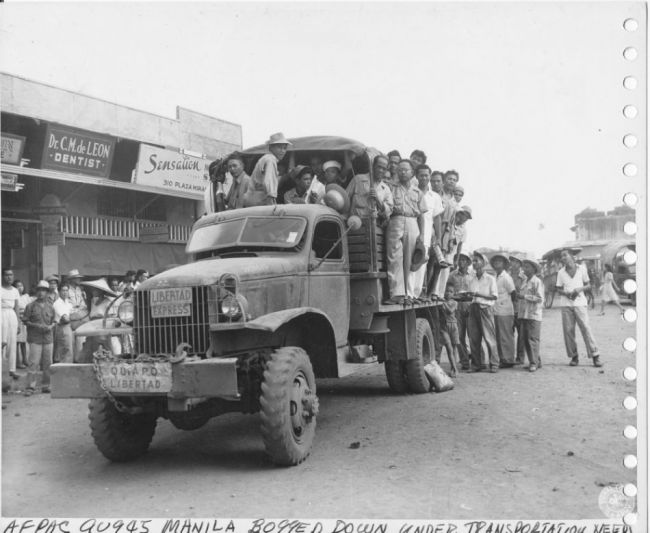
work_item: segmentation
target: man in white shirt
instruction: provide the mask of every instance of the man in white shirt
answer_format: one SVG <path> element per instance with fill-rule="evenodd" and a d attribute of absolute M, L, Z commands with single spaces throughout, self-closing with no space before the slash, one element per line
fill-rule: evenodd
<path fill-rule="evenodd" d="M 423 228 L 422 241 L 427 252 L 426 261 L 417 271 L 410 273 L 411 281 L 411 285 L 415 290 L 418 297 L 424 284 L 428 266 L 428 261 L 432 251 L 432 246 L 437 245 L 437 241 L 434 229 L 434 217 L 442 213 L 443 209 L 442 200 L 439 195 L 431 190 L 430 181 L 431 170 L 426 164 L 422 164 L 415 168 L 418 187 L 423 194 L 423 197 L 427 210 L 423 215 Z M 427 296 L 425 287 L 424 296 Z"/>
<path fill-rule="evenodd" d="M 567 355 L 570 359 L 570 366 L 577 366 L 579 361 L 575 331 L 576 322 L 580 329 L 587 351 L 588 358 L 592 358 L 594 366 L 599 367 L 603 364 L 600 360 L 599 350 L 589 324 L 587 300 L 584 291 L 590 287 L 590 282 L 586 268 L 582 265 L 577 265 L 569 248 L 561 251 L 561 261 L 564 266 L 558 272 L 556 284 L 560 298 L 559 304 L 562 309 L 562 321 L 565 346 Z"/>
<path fill-rule="evenodd" d="M 470 341 L 470 350 L 473 367 L 470 368 L 469 372 L 479 372 L 483 366 L 481 344 L 484 339 L 488 349 L 489 370 L 492 374 L 498 372 L 499 360 L 497 347 L 493 308 L 498 296 L 496 279 L 483 270 L 489 261 L 482 253 L 474 252 L 472 259 L 474 272 L 469 284 L 473 299 L 471 305 L 468 325 Z"/>
<path fill-rule="evenodd" d="M 70 323 L 70 316 L 73 311 L 73 306 L 69 298 L 69 282 L 63 282 L 59 289 L 59 298 L 54 301 L 53 305 L 55 316 L 54 318 L 56 326 L 54 333 L 54 362 L 73 363 L 73 346 L 74 341 L 73 332 Z"/>
<path fill-rule="evenodd" d="M 494 315 L 497 345 L 501 368 L 509 368 L 514 366 L 515 362 L 514 323 L 514 304 L 516 293 L 516 289 L 511 276 L 506 270 L 508 266 L 508 260 L 503 254 L 495 254 L 491 259 L 491 264 L 495 271 L 498 297 L 494 307 Z"/>

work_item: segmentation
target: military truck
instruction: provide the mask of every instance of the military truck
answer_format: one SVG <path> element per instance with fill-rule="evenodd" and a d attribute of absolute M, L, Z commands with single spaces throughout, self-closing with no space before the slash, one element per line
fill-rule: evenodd
<path fill-rule="evenodd" d="M 254 207 L 207 214 L 196 221 L 186 247 L 190 262 L 151 277 L 137 288 L 132 299 L 120 303 L 117 318 L 99 320 L 96 327 L 86 325 L 82 333 L 89 340 L 106 339 L 109 334 L 132 340 L 133 348 L 116 355 L 100 344 L 86 361 L 52 365 L 52 396 L 56 398 L 90 398 L 89 415 L 93 438 L 100 451 L 111 461 L 134 460 L 148 449 L 159 417 L 166 418 L 179 429 L 192 430 L 201 427 L 211 418 L 227 412 L 260 413 L 261 432 L 267 454 L 276 465 L 296 465 L 310 455 L 319 408 L 315 378 L 340 378 L 371 362 L 384 363 L 389 388 L 398 393 L 425 393 L 431 389 L 423 368 L 435 354 L 433 304 L 385 305 L 387 287 L 383 229 L 372 219 L 346 218 L 329 206 L 292 204 Z M 371 172 L 372 150 L 350 139 L 326 138 L 320 143 L 293 138 L 290 156 L 294 164 L 311 155 L 304 145 L 328 146 L 328 155 L 336 154 L 352 163 L 354 172 Z M 253 164 L 260 151 L 253 149 L 244 153 Z"/>

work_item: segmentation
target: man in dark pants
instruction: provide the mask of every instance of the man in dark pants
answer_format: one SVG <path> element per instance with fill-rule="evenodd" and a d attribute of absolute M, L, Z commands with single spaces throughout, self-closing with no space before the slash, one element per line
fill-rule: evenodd
<path fill-rule="evenodd" d="M 473 367 L 468 371 L 472 372 L 481 371 L 482 359 L 481 344 L 484 339 L 487 346 L 489 359 L 488 363 L 490 373 L 498 373 L 499 359 L 497 347 L 493 308 L 498 296 L 496 281 L 494 277 L 484 271 L 485 266 L 488 262 L 487 257 L 478 251 L 473 253 L 472 264 L 475 272 L 470 281 L 470 288 L 473 298 L 470 308 L 468 325 L 470 340 L 470 348 Z"/>
<path fill-rule="evenodd" d="M 26 306 L 23 316 L 23 320 L 27 328 L 27 342 L 29 347 L 28 356 L 28 386 L 25 392 L 26 397 L 35 393 L 36 373 L 42 369 L 42 393 L 50 393 L 50 367 L 52 363 L 53 351 L 53 331 L 55 327 L 55 313 L 52 305 L 47 298 L 49 287 L 48 282 L 41 280 L 37 285 L 36 300 Z"/>
<path fill-rule="evenodd" d="M 470 306 L 470 302 L 461 300 L 458 303 L 458 307 L 456 311 L 459 335 L 459 356 L 462 370 L 469 370 L 470 366 L 470 352 L 467 345 L 468 329 Z M 467 271 L 472 260 L 470 256 L 463 252 L 458 253 L 458 268 L 450 274 L 448 283 L 450 283 L 454 286 L 456 294 L 470 292 L 470 282 L 472 275 Z"/>

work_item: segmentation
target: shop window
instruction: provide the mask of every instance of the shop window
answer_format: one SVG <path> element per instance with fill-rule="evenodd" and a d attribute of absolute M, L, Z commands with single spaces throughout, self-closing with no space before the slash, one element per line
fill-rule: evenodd
<path fill-rule="evenodd" d="M 105 188 L 98 197 L 97 211 L 99 216 L 107 216 L 125 218 L 136 218 L 142 220 L 166 221 L 167 218 L 165 198 L 148 193 L 137 192 L 121 189 L 111 189 Z"/>

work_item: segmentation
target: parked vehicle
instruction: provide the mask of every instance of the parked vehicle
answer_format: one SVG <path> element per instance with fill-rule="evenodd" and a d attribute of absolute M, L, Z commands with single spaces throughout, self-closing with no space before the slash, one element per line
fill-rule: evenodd
<path fill-rule="evenodd" d="M 178 429 L 193 430 L 203 426 L 210 418 L 227 412 L 260 413 L 261 432 L 267 454 L 278 465 L 296 465 L 310 455 L 319 408 L 315 378 L 340 378 L 375 360 L 384 364 L 389 387 L 396 392 L 428 393 L 430 384 L 423 368 L 435 355 L 433 304 L 383 305 L 387 288 L 383 230 L 372 219 L 346 218 L 327 206 L 296 204 L 254 207 L 208 214 L 196 222 L 186 247 L 191 262 L 156 275 L 137 287 L 132 301 L 123 301 L 118 310 L 119 322 L 97 326 L 94 336 L 118 335 L 134 338 L 133 350 L 114 355 L 102 344 L 82 363 L 52 365 L 52 396 L 56 398 L 90 398 L 90 425 L 97 448 L 112 461 L 133 460 L 146 451 L 152 439 L 158 417 L 168 418 Z M 354 172 L 371 171 L 370 158 L 375 151 L 347 138 L 294 138 L 288 156 L 294 162 L 307 161 L 315 151 L 347 158 Z M 258 148 L 244 153 L 252 162 L 260 154 Z M 88 327 L 84 335 L 93 337 Z"/>

